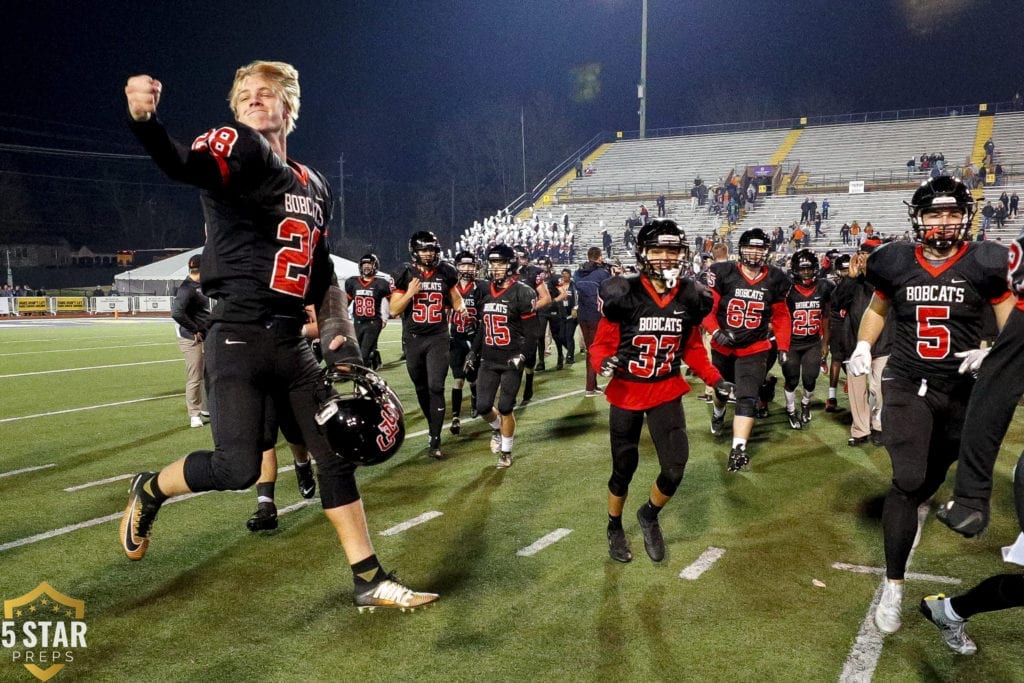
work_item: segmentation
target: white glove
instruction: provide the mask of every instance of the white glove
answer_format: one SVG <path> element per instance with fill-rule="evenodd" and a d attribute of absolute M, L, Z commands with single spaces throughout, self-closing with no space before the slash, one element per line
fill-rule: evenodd
<path fill-rule="evenodd" d="M 871 356 L 871 346 L 869 342 L 865 341 L 858 341 L 855 350 L 847 362 L 847 371 L 854 376 L 862 376 L 868 374 L 871 370 L 872 357 Z"/>
<path fill-rule="evenodd" d="M 958 370 L 959 374 L 975 373 L 979 370 L 984 360 L 991 349 L 991 346 L 986 348 L 980 348 L 954 353 L 955 356 L 963 360 Z"/>

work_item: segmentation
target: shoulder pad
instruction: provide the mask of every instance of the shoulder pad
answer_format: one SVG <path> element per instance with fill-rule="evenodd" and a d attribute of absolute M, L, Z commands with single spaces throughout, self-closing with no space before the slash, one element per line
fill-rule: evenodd
<path fill-rule="evenodd" d="M 620 276 L 613 276 L 601 282 L 600 289 L 600 297 L 606 302 L 626 296 L 630 290 L 630 282 L 626 277 Z"/>

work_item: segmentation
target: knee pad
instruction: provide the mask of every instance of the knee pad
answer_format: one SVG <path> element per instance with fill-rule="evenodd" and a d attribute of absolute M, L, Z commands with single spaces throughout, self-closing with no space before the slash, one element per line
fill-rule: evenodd
<path fill-rule="evenodd" d="M 215 451 L 208 460 L 215 490 L 243 490 L 252 486 L 258 481 L 260 474 L 260 465 L 262 461 L 262 453 L 257 454 L 255 458 L 249 459 L 238 457 L 232 457 L 225 454 L 219 455 Z"/>
<path fill-rule="evenodd" d="M 351 463 L 343 460 L 332 454 L 317 459 L 321 499 L 323 509 L 329 509 L 343 506 L 359 500 L 360 496 L 354 474 L 356 467 Z"/>
<path fill-rule="evenodd" d="M 757 401 L 754 397 L 743 397 L 741 398 L 737 398 L 735 414 L 739 417 L 755 417 Z"/>
<path fill-rule="evenodd" d="M 614 472 L 609 480 L 608 485 L 609 492 L 614 496 L 623 498 L 628 495 L 629 482 Z"/>
<path fill-rule="evenodd" d="M 507 416 L 513 413 L 515 402 L 515 395 L 507 396 L 503 394 L 500 399 L 496 407 L 499 414 L 503 416 Z M 477 410 L 482 414 L 484 412 Z"/>
<path fill-rule="evenodd" d="M 656 480 L 656 484 L 659 490 L 667 497 L 672 497 L 675 493 L 683 478 L 683 472 L 682 468 L 673 468 L 663 471 L 659 474 Z"/>

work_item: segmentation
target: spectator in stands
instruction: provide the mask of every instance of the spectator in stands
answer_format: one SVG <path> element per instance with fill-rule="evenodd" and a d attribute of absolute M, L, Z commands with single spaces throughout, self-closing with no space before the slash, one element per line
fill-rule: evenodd
<path fill-rule="evenodd" d="M 660 194 L 656 200 L 656 204 L 658 213 L 658 217 L 666 217 L 666 199 L 664 194 Z"/>
<path fill-rule="evenodd" d="M 977 178 L 977 187 L 984 187 L 987 182 L 987 177 L 988 169 L 985 163 L 978 169 Z"/>
<path fill-rule="evenodd" d="M 865 241 L 875 236 L 875 229 L 870 221 L 865 224 L 864 231 Z"/>
<path fill-rule="evenodd" d="M 643 225 L 647 225 L 650 221 L 649 211 L 644 204 L 641 204 L 639 210 L 639 215 Z"/>
<path fill-rule="evenodd" d="M 850 234 L 854 245 L 859 247 L 862 238 L 861 235 L 861 229 L 858 221 L 854 220 L 850 228 Z"/>
<path fill-rule="evenodd" d="M 984 150 L 989 163 L 994 160 L 994 152 L 995 146 L 993 141 L 990 136 L 983 146 Z"/>
<path fill-rule="evenodd" d="M 817 213 L 818 206 L 816 201 L 812 199 L 809 202 L 808 208 L 807 225 L 811 225 L 816 217 Z"/>
<path fill-rule="evenodd" d="M 1001 163 L 996 163 L 994 171 L 995 179 L 995 184 L 1002 184 L 1004 172 Z"/>
<path fill-rule="evenodd" d="M 1009 196 L 1004 189 L 1000 195 L 998 200 L 1003 206 L 1009 214 Z"/>
<path fill-rule="evenodd" d="M 991 201 L 987 201 L 981 211 L 982 217 L 982 230 L 986 231 L 991 227 L 991 223 L 995 213 L 995 209 L 992 205 Z"/>
<path fill-rule="evenodd" d="M 578 322 L 583 334 L 584 346 L 587 350 L 594 341 L 601 315 L 598 305 L 598 295 L 601 283 L 611 276 L 610 270 L 603 262 L 601 247 L 589 247 L 587 254 L 588 260 L 574 273 L 573 278 L 578 297 Z M 597 382 L 597 373 L 588 361 L 586 365 L 586 396 L 590 397 L 597 396 L 600 391 Z"/>
<path fill-rule="evenodd" d="M 602 241 L 605 252 L 608 259 L 612 259 L 612 247 L 613 241 L 611 236 L 606 229 L 601 231 L 602 237 Z"/>
<path fill-rule="evenodd" d="M 800 206 L 801 212 L 799 222 L 801 224 L 806 224 L 810 208 L 810 198 L 805 198 L 804 202 L 802 202 Z"/>
<path fill-rule="evenodd" d="M 821 213 L 815 215 L 814 226 L 815 231 L 814 234 L 815 239 L 825 236 L 821 229 L 822 221 L 823 217 Z"/>
<path fill-rule="evenodd" d="M 909 231 L 905 231 L 902 238 L 902 241 L 908 241 L 908 243 L 912 239 Z"/>
<path fill-rule="evenodd" d="M 1004 205 L 1000 203 L 998 207 L 997 206 L 993 217 L 996 223 L 997 228 L 1001 231 L 1004 226 L 1008 213 L 1008 209 Z"/>
<path fill-rule="evenodd" d="M 1009 200 L 1009 217 L 1015 219 L 1017 216 L 1019 201 L 1019 197 L 1017 193 L 1013 192 Z"/>
<path fill-rule="evenodd" d="M 101 297 L 105 296 L 105 294 L 101 286 L 97 285 L 92 294 L 93 297 Z"/>
<path fill-rule="evenodd" d="M 575 163 L 575 177 L 580 178 L 584 176 L 584 172 L 582 159 L 578 158 Z"/>
<path fill-rule="evenodd" d="M 746 195 L 747 204 L 749 205 L 747 208 L 748 211 L 753 209 L 754 205 L 757 195 L 757 187 L 755 182 L 751 181 L 747 186 Z"/>
<path fill-rule="evenodd" d="M 827 198 L 823 199 L 821 207 L 821 218 L 824 220 L 829 220 L 829 215 L 830 203 Z"/>
<path fill-rule="evenodd" d="M 636 236 L 632 226 L 627 226 L 627 227 L 623 235 L 623 241 L 626 251 L 632 253 L 636 245 Z"/>
<path fill-rule="evenodd" d="M 699 179 L 694 181 L 694 186 L 691 188 L 690 193 L 691 203 L 690 201 L 691 211 L 696 211 L 697 208 L 700 202 L 700 193 L 698 183 Z"/>

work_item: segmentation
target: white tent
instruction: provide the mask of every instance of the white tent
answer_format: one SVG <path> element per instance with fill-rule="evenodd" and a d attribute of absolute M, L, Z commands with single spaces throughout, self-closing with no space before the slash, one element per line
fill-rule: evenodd
<path fill-rule="evenodd" d="M 119 274 L 114 277 L 116 289 L 123 295 L 142 295 L 173 296 L 178 286 L 188 275 L 188 260 L 194 255 L 203 252 L 201 247 Z M 358 263 L 333 255 L 331 257 L 338 280 L 342 283 L 349 277 L 358 274 Z"/>

